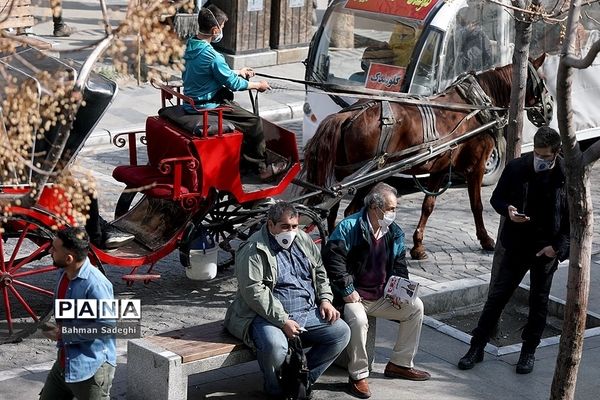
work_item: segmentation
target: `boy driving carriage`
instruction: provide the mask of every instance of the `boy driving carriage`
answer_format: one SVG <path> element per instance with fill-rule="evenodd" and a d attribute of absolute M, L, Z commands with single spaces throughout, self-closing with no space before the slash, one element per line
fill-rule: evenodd
<path fill-rule="evenodd" d="M 228 19 L 227 15 L 216 6 L 211 5 L 205 8 L 201 8 L 198 14 L 198 25 L 199 31 L 197 35 L 189 39 L 184 56 L 185 68 L 183 75 L 184 94 L 192 98 L 196 104 L 202 108 L 208 109 L 223 106 L 227 107 L 222 116 L 243 133 L 242 158 L 241 162 L 242 170 L 246 170 L 259 176 L 261 180 L 268 181 L 277 175 L 285 171 L 289 166 L 288 161 L 278 161 L 271 163 L 267 163 L 266 154 L 266 147 L 261 118 L 243 108 L 233 101 L 233 91 L 256 89 L 261 93 L 271 88 L 265 80 L 251 83 L 248 79 L 254 76 L 253 70 L 246 67 L 238 71 L 232 70 L 227 64 L 223 56 L 214 49 L 211 44 L 219 42 L 223 35 L 223 28 Z M 185 104 L 186 113 L 193 114 L 199 113 L 189 104 Z"/>

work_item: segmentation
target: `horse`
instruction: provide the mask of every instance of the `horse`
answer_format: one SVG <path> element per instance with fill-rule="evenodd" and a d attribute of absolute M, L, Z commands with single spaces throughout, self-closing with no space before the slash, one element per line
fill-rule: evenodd
<path fill-rule="evenodd" d="M 305 157 L 303 171 L 308 182 L 323 187 L 335 180 L 340 182 L 370 161 L 387 154 L 386 166 L 400 159 L 414 148 L 426 151 L 430 144 L 437 144 L 457 138 L 499 117 L 497 113 L 506 114 L 509 105 L 512 80 L 512 64 L 482 72 L 465 74 L 440 94 L 414 101 L 398 100 L 362 100 L 324 119 L 305 148 Z M 420 219 L 413 235 L 413 247 L 410 252 L 412 259 L 426 259 L 427 255 L 423 242 L 426 223 L 434 209 L 436 194 L 449 171 L 456 171 L 466 178 L 471 210 L 474 218 L 477 238 L 484 250 L 494 250 L 495 242 L 488 234 L 484 224 L 482 213 L 481 188 L 486 165 L 496 142 L 505 145 L 503 128 L 490 128 L 453 145 L 437 156 L 411 168 L 406 172 L 413 175 L 429 173 Z M 552 113 L 552 100 L 537 72 L 545 59 L 543 55 L 537 59 L 529 61 L 527 86 L 525 103 L 529 119 L 537 126 L 549 123 Z M 357 190 L 350 204 L 345 211 L 346 216 L 360 209 L 365 196 L 376 182 Z M 330 233 L 334 227 L 339 205 L 339 201 L 329 210 L 328 225 Z"/>

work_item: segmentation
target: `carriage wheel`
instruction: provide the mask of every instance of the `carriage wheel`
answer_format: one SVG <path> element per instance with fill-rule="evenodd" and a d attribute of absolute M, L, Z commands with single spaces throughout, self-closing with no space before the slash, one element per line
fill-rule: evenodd
<path fill-rule="evenodd" d="M 490 186 L 496 184 L 500 177 L 504 168 L 506 160 L 506 143 L 500 145 L 496 143 L 485 165 L 485 169 L 483 178 L 482 183 L 485 186 Z M 505 138 L 500 139 L 505 141 Z"/>
<path fill-rule="evenodd" d="M 220 195 L 214 206 L 209 209 L 196 229 L 196 233 L 191 233 L 192 238 L 196 235 L 199 228 L 204 229 L 219 242 L 218 268 L 223 269 L 233 264 L 235 253 L 241 243 L 247 240 L 250 236 L 261 228 L 266 219 L 267 206 L 255 211 L 245 209 L 229 199 L 228 195 Z M 327 237 L 327 231 L 322 219 L 317 213 L 302 205 L 296 205 L 299 215 L 299 228 L 311 236 L 316 244 L 320 247 L 325 241 Z M 189 247 L 180 246 L 180 261 L 185 266 L 189 266 Z"/>
<path fill-rule="evenodd" d="M 299 229 L 301 229 L 311 237 L 320 250 L 323 245 L 324 245 L 327 239 L 328 235 L 324 219 L 320 217 L 318 213 L 302 205 L 295 205 L 299 213 Z"/>
<path fill-rule="evenodd" d="M 34 332 L 38 326 L 47 320 L 51 314 L 53 293 L 56 277 L 55 270 L 49 252 L 53 236 L 51 230 L 37 221 L 24 216 L 12 216 L 6 218 L 2 224 L 2 231 L 0 235 L 0 247 L 4 256 L 0 261 L 0 292 L 2 308 L 0 312 L 0 344 L 19 341 Z"/>
<path fill-rule="evenodd" d="M 0 265 L 0 344 L 17 342 L 35 332 L 40 325 L 47 321 L 52 313 L 53 298 L 56 281 L 56 268 L 53 264 L 49 251 L 54 235 L 50 229 L 35 219 L 24 216 L 11 216 L 5 218 L 2 223 L 0 235 L 0 249 L 3 254 Z M 104 273 L 101 262 L 94 253 L 90 251 L 89 257 L 92 263 Z"/>

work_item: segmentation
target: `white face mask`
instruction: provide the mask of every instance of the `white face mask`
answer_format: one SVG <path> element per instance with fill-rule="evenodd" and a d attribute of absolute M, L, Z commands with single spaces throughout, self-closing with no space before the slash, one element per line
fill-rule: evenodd
<path fill-rule="evenodd" d="M 217 34 L 217 36 L 212 39 L 212 43 L 216 43 L 220 42 L 223 38 L 223 32 L 221 28 L 219 34 Z"/>
<path fill-rule="evenodd" d="M 396 212 L 394 211 L 383 212 L 383 219 L 379 219 L 378 222 L 382 230 L 387 232 L 388 228 L 395 220 L 396 216 Z"/>
<path fill-rule="evenodd" d="M 553 168 L 554 167 L 556 158 L 552 160 L 546 160 L 542 158 L 538 157 L 534 155 L 534 168 L 535 172 L 540 172 L 549 170 Z"/>
<path fill-rule="evenodd" d="M 285 249 L 289 249 L 291 246 L 297 234 L 298 233 L 294 230 L 290 230 L 288 231 L 284 231 L 274 235 L 274 237 L 277 242 L 281 247 Z"/>

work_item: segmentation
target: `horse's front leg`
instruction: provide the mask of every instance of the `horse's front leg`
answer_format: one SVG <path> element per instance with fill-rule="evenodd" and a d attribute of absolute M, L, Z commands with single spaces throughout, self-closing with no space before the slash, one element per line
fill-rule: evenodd
<path fill-rule="evenodd" d="M 425 229 L 428 219 L 432 213 L 436 202 L 436 196 L 426 195 L 425 196 L 422 206 L 421 215 L 416 229 L 413 235 L 413 247 L 410 252 L 412 259 L 421 260 L 426 259 L 427 257 L 426 249 L 423 243 Z M 447 175 L 444 173 L 436 173 L 430 175 L 427 186 L 429 191 L 436 191 L 439 189 L 442 179 Z"/>
<path fill-rule="evenodd" d="M 484 168 L 479 169 L 475 168 L 472 172 L 466 175 L 468 191 L 471 209 L 474 219 L 476 230 L 476 235 L 483 249 L 489 251 L 493 251 L 495 247 L 495 241 L 489 236 L 484 224 L 483 215 L 483 206 L 481 196 L 481 191 Z"/>

